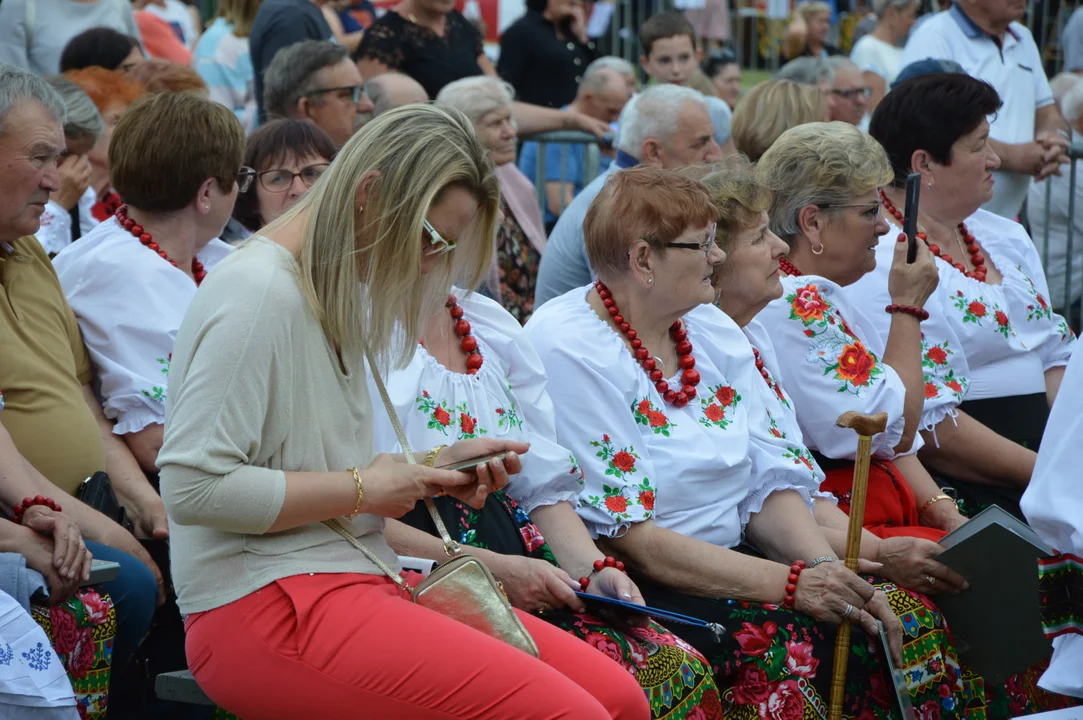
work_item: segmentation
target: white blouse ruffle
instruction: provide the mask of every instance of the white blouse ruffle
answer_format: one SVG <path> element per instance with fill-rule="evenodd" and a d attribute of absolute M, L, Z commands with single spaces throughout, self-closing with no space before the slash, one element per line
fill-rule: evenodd
<path fill-rule="evenodd" d="M 164 423 L 167 381 L 173 342 L 184 314 L 198 290 L 191 277 L 146 248 L 111 217 L 56 256 L 53 263 L 68 301 L 75 314 L 94 368 L 105 416 L 116 421 L 114 432 L 119 435 L 137 432 L 151 424 Z M 233 249 L 215 238 L 196 256 L 208 272 Z"/>
<path fill-rule="evenodd" d="M 750 345 L 734 322 L 714 306 L 699 306 L 683 317 L 701 378 L 697 397 L 681 409 L 666 403 L 618 334 L 597 316 L 585 299 L 590 287 L 585 285 L 552 300 L 538 309 L 525 327 L 549 374 L 559 437 L 582 463 L 585 486 L 579 498 L 579 513 L 593 536 L 621 536 L 632 524 L 653 518 L 659 526 L 727 548 L 741 543 L 746 523 L 773 491 L 798 491 L 810 508 L 820 482 L 814 471 L 801 463 L 796 469 L 787 441 L 771 433 L 770 421 L 758 396 L 763 381 L 756 370 Z"/>
<path fill-rule="evenodd" d="M 572 454 L 557 442 L 553 405 L 546 391 L 546 378 L 541 361 L 519 323 L 495 301 L 453 288 L 485 362 L 474 377 L 446 369 L 421 346 L 405 368 L 392 371 L 385 380 L 389 396 L 415 454 L 437 446 L 475 437 L 491 437 L 530 443 L 530 451 L 522 457 L 523 471 L 512 477 L 506 491 L 526 512 L 565 500 L 574 506 L 583 484 L 580 468 Z M 375 407 L 374 446 L 378 452 L 401 452 L 378 391 L 370 376 L 370 396 Z"/>
<path fill-rule="evenodd" d="M 71 214 L 55 202 L 50 199 L 41 217 L 39 230 L 35 235 L 48 255 L 55 255 L 71 244 Z M 79 213 L 81 236 L 86 235 L 100 223 L 93 215 L 91 211 L 97 200 L 97 194 L 92 188 L 88 188 L 80 198 L 77 205 Z"/>

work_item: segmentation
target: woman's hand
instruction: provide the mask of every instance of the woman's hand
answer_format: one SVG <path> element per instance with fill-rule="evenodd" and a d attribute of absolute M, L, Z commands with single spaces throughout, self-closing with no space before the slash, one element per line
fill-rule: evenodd
<path fill-rule="evenodd" d="M 82 155 L 68 155 L 59 163 L 60 187 L 53 197 L 54 201 L 64 209 L 69 211 L 74 208 L 91 183 L 91 167 L 86 156 Z"/>
<path fill-rule="evenodd" d="M 437 467 L 449 465 L 502 452 L 506 453 L 504 460 L 492 460 L 467 472 L 476 478 L 476 482 L 471 486 L 460 488 L 448 488 L 445 492 L 476 508 L 482 508 L 488 493 L 504 488 L 509 481 L 509 476 L 521 472 L 522 464 L 518 454 L 529 452 L 529 444 L 520 442 L 505 441 L 494 439 L 473 439 L 458 442 L 440 452 L 436 460 Z"/>
<path fill-rule="evenodd" d="M 576 612 L 583 612 L 584 605 L 574 592 L 579 586 L 564 571 L 543 560 L 519 556 L 496 554 L 487 561 L 494 576 L 502 583 L 512 605 L 524 611 L 534 613 L 553 608 L 569 608 Z"/>
<path fill-rule="evenodd" d="M 447 492 L 459 498 L 459 493 L 467 493 L 472 497 L 478 490 L 478 478 L 470 474 L 426 467 L 420 464 L 402 463 L 389 454 L 379 454 L 361 473 L 365 500 L 362 506 L 362 512 L 384 517 L 398 518 L 410 511 L 421 498 L 434 496 Z"/>
<path fill-rule="evenodd" d="M 647 605 L 638 588 L 626 573 L 615 568 L 607 567 L 594 575 L 588 587 L 587 592 L 636 604 L 642 606 Z M 604 609 L 598 608 L 595 614 L 609 622 L 622 631 L 629 627 L 646 627 L 649 623 L 649 616 L 628 613 L 618 608 Z"/>
<path fill-rule="evenodd" d="M 948 593 L 957 594 L 968 587 L 964 577 L 934 559 L 944 548 L 933 542 L 918 538 L 901 536 L 881 539 L 879 543 L 878 559 L 883 565 L 883 576 L 907 589 L 927 594 Z"/>
<path fill-rule="evenodd" d="M 896 668 L 902 668 L 902 648 L 903 640 L 901 623 L 894 613 L 886 596 L 880 589 L 876 589 L 872 599 L 865 607 L 866 611 L 883 625 L 888 639 L 888 643 L 892 656 L 892 662 Z M 877 637 L 879 632 L 874 632 L 872 637 Z"/>
<path fill-rule="evenodd" d="M 604 138 L 613 131 L 609 124 L 580 112 L 565 111 L 567 117 L 564 124 L 566 129 L 577 130 L 592 134 L 599 138 Z"/>
<path fill-rule="evenodd" d="M 888 288 L 893 304 L 912 306 L 922 308 L 929 297 L 937 287 L 939 280 L 938 272 L 934 257 L 925 242 L 918 240 L 916 244 L 917 251 L 914 263 L 907 263 L 907 243 L 905 234 L 900 233 L 897 238 L 893 259 L 888 281 Z"/>
<path fill-rule="evenodd" d="M 52 537 L 34 531 L 28 527 L 17 527 L 16 531 L 22 535 L 18 551 L 24 556 L 27 567 L 36 570 L 44 576 L 49 588 L 49 603 L 53 605 L 62 602 L 72 596 L 79 587 L 80 579 L 63 577 L 55 566 L 56 543 Z"/>
<path fill-rule="evenodd" d="M 77 583 L 89 581 L 92 557 L 83 540 L 78 525 L 71 517 L 43 506 L 35 505 L 27 509 L 24 513 L 22 523 L 26 527 L 43 535 L 51 536 L 53 540 L 53 565 L 59 574 L 68 581 L 73 581 Z"/>

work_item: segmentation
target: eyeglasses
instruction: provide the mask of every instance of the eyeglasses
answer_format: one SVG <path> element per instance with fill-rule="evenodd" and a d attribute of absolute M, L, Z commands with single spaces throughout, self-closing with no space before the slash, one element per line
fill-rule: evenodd
<path fill-rule="evenodd" d="M 867 212 L 876 211 L 875 219 L 878 223 L 882 216 L 882 205 L 878 202 L 873 203 L 849 204 L 819 204 L 815 207 L 822 209 L 836 209 L 857 208 L 862 209 Z M 873 219 L 870 215 L 869 219 Z"/>
<path fill-rule="evenodd" d="M 313 90 L 305 94 L 306 97 L 329 93 L 350 92 L 349 99 L 351 103 L 355 105 L 359 104 L 363 93 L 363 85 L 352 85 L 330 88 L 322 88 Z"/>
<path fill-rule="evenodd" d="M 684 249 L 697 249 L 703 252 L 705 256 L 709 256 L 710 252 L 716 246 L 715 239 L 716 241 L 717 223 L 712 223 L 709 227 L 705 241 L 703 243 L 671 242 L 663 244 L 666 247 Z"/>
<path fill-rule="evenodd" d="M 852 101 L 860 95 L 867 99 L 871 97 L 872 89 L 868 87 L 861 87 L 843 90 L 837 89 L 830 90 L 830 92 L 846 99 Z"/>
<path fill-rule="evenodd" d="M 443 238 L 427 219 L 423 221 L 423 237 L 428 245 L 422 251 L 424 255 L 431 256 L 436 256 L 447 253 L 455 249 L 457 242 Z"/>
<path fill-rule="evenodd" d="M 256 171 L 251 168 L 243 165 L 239 170 L 237 175 L 238 193 L 245 193 L 250 188 L 252 181 L 256 175 Z"/>
<path fill-rule="evenodd" d="M 311 187 L 329 167 L 329 163 L 318 163 L 303 168 L 295 173 L 286 169 L 267 170 L 258 174 L 260 184 L 267 192 L 274 193 L 286 192 L 292 185 L 294 178 L 300 177 L 306 189 Z"/>

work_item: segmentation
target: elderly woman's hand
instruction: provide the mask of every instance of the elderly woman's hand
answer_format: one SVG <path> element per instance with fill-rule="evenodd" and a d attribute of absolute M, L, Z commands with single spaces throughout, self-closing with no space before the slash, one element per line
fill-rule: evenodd
<path fill-rule="evenodd" d="M 925 242 L 919 240 L 916 244 L 917 253 L 913 263 L 907 263 L 907 244 L 905 234 L 900 233 L 897 240 L 888 282 L 889 293 L 893 304 L 912 306 L 922 308 L 930 295 L 935 291 L 939 281 L 938 272 L 934 257 Z"/>
<path fill-rule="evenodd" d="M 962 576 L 934 559 L 943 549 L 936 543 L 919 538 L 901 536 L 881 539 L 878 546 L 878 559 L 883 565 L 882 575 L 905 588 L 927 594 L 947 593 L 956 594 L 967 588 L 968 584 Z"/>
<path fill-rule="evenodd" d="M 83 540 L 79 527 L 70 516 L 44 506 L 37 505 L 27 508 L 23 516 L 22 525 L 40 534 L 51 536 L 54 544 L 53 563 L 58 573 L 67 580 L 77 583 L 89 580 L 92 557 Z"/>
<path fill-rule="evenodd" d="M 543 560 L 519 556 L 495 554 L 485 560 L 494 576 L 501 582 L 511 604 L 521 610 L 533 613 L 553 608 L 569 608 L 576 612 L 583 612 L 584 605 L 574 592 L 579 586 L 562 570 Z"/>
<path fill-rule="evenodd" d="M 893 664 L 898 668 L 902 668 L 902 647 L 903 641 L 902 626 L 900 621 L 893 611 L 885 594 L 881 590 L 876 589 L 872 599 L 866 606 L 864 611 L 874 618 L 873 637 L 878 636 L 878 629 L 874 627 L 876 619 L 883 624 L 888 640 L 889 647 L 892 655 Z"/>

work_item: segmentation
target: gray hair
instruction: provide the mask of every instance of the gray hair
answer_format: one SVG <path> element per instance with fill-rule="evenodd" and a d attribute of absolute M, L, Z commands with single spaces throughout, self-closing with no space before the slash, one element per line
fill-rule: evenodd
<path fill-rule="evenodd" d="M 822 60 L 831 71 L 831 84 L 834 84 L 835 77 L 840 70 L 852 70 L 856 72 L 860 72 L 860 68 L 851 60 L 846 56 L 841 55 L 830 57 Z"/>
<path fill-rule="evenodd" d="M 679 115 L 686 104 L 692 103 L 700 107 L 709 115 L 709 109 L 705 97 L 697 91 L 689 88 L 671 84 L 662 84 L 652 86 L 632 98 L 625 107 L 620 119 L 620 135 L 618 145 L 620 149 L 636 157 L 640 155 L 643 142 L 652 137 L 666 142 L 677 130 Z"/>
<path fill-rule="evenodd" d="M 398 83 L 415 86 L 424 97 L 424 101 L 428 101 L 428 97 L 421 85 L 409 75 L 392 71 L 376 75 L 365 83 L 364 88 L 365 93 L 373 104 L 372 116 L 376 117 L 394 108 L 396 99 L 388 86 L 392 83 Z"/>
<path fill-rule="evenodd" d="M 496 77 L 481 75 L 461 79 L 446 85 L 438 94 L 434 100 L 437 105 L 454 108 L 466 115 L 475 126 L 489 113 L 511 107 L 514 100 L 514 88 L 508 83 Z"/>
<path fill-rule="evenodd" d="M 592 63 L 584 74 L 579 87 L 579 93 L 586 91 L 590 91 L 597 95 L 604 93 L 614 78 L 623 85 L 626 85 L 623 74 L 619 71 L 611 67 L 597 67 Z"/>
<path fill-rule="evenodd" d="M 64 103 L 55 90 L 41 77 L 11 65 L 0 63 L 0 133 L 4 132 L 3 123 L 8 113 L 21 102 L 29 100 L 37 103 L 46 109 L 61 125 L 65 122 L 66 116 Z"/>
<path fill-rule="evenodd" d="M 623 76 L 630 76 L 635 77 L 635 68 L 631 63 L 621 57 L 613 56 L 604 56 L 596 59 L 589 64 L 586 69 L 583 76 L 583 81 L 585 82 L 599 71 L 607 69 L 612 70 Z"/>
<path fill-rule="evenodd" d="M 800 57 L 789 62 L 781 68 L 777 74 L 775 79 L 785 79 L 802 85 L 819 86 L 825 84 L 829 86 L 834 84 L 835 78 L 835 68 L 822 58 L 816 57 Z"/>
<path fill-rule="evenodd" d="M 1073 72 L 1061 72 L 1050 81 L 1050 85 L 1054 98 L 1066 121 L 1074 126 L 1083 114 L 1083 78 Z"/>
<path fill-rule="evenodd" d="M 52 75 L 45 78 L 46 82 L 55 90 L 63 102 L 66 112 L 66 118 L 63 129 L 65 137 L 70 140 L 74 140 L 88 136 L 93 137 L 96 141 L 101 138 L 104 131 L 104 125 L 101 115 L 91 99 L 79 86 L 59 75 Z"/>
<path fill-rule="evenodd" d="M 348 57 L 347 47 L 327 41 L 308 40 L 294 44 L 279 51 L 264 72 L 264 104 L 269 116 L 291 117 L 300 99 L 318 88 L 318 75 L 321 70 L 336 65 Z"/>
<path fill-rule="evenodd" d="M 918 5 L 919 0 L 872 0 L 872 7 L 873 11 L 879 20 L 883 19 L 886 12 L 889 8 L 894 8 L 900 12 L 911 6 Z"/>

